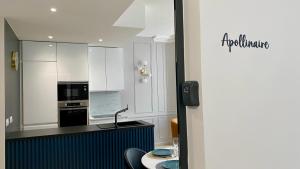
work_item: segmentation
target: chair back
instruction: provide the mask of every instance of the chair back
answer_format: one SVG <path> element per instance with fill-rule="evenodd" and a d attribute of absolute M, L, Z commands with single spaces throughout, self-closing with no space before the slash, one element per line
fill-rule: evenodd
<path fill-rule="evenodd" d="M 174 138 L 178 137 L 178 122 L 177 118 L 173 118 L 172 120 L 171 118 L 171 124 L 172 138 Z"/>
<path fill-rule="evenodd" d="M 140 149 L 134 148 L 130 148 L 126 150 L 124 154 L 125 158 L 125 162 L 127 169 L 145 169 L 145 168 L 142 163 L 141 160 L 144 154 L 145 156 L 146 152 Z"/>

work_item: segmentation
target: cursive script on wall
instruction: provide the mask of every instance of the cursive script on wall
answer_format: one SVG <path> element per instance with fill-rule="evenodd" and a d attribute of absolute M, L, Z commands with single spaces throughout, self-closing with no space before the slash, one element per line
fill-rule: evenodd
<path fill-rule="evenodd" d="M 228 33 L 225 33 L 221 42 L 222 42 L 222 46 L 226 46 L 225 45 L 229 48 L 229 52 L 231 52 L 233 46 L 243 48 L 258 48 L 269 49 L 270 46 L 268 41 L 263 41 L 259 40 L 255 41 L 248 40 L 246 35 L 241 33 L 238 39 L 230 39 Z"/>

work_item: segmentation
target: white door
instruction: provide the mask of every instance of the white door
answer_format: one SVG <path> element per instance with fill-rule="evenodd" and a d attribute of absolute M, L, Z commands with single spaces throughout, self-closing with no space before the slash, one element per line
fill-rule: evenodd
<path fill-rule="evenodd" d="M 56 43 L 50 42 L 42 42 L 26 41 L 22 41 L 22 48 L 23 60 L 28 61 L 56 61 Z"/>
<path fill-rule="evenodd" d="M 23 103 L 24 115 L 24 125 L 45 124 L 58 123 L 57 96 L 57 79 L 56 62 L 26 62 L 26 60 L 23 64 Z"/>
<path fill-rule="evenodd" d="M 107 86 L 107 90 L 110 91 L 119 91 L 124 89 L 124 74 L 123 55 L 123 49 L 121 48 L 106 48 L 106 68 Z"/>
<path fill-rule="evenodd" d="M 57 43 L 57 56 L 58 76 L 58 81 L 88 81 L 88 48 L 87 44 L 82 44 L 62 43 Z"/>
<path fill-rule="evenodd" d="M 88 52 L 89 73 L 89 90 L 92 91 L 105 91 L 106 89 L 106 64 L 105 48 L 101 47 L 89 47 Z"/>

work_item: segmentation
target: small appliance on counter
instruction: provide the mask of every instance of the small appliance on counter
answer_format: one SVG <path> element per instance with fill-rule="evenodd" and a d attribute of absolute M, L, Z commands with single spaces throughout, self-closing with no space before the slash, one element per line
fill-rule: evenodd
<path fill-rule="evenodd" d="M 87 125 L 88 123 L 88 115 L 89 99 L 89 95 L 88 82 L 59 82 L 58 85 L 58 99 L 59 121 L 59 126 L 62 127 L 74 126 Z"/>

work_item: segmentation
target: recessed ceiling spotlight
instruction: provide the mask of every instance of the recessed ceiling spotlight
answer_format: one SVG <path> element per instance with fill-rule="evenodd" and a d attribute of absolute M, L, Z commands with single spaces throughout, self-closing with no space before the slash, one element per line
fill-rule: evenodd
<path fill-rule="evenodd" d="M 53 39 L 53 36 L 48 36 L 49 39 Z"/>
<path fill-rule="evenodd" d="M 53 45 L 51 44 L 49 44 L 48 47 L 53 47 Z"/>
<path fill-rule="evenodd" d="M 50 8 L 50 11 L 53 12 L 57 12 L 57 9 L 55 8 Z"/>
<path fill-rule="evenodd" d="M 101 38 L 97 41 L 102 42 L 103 42 L 103 38 L 102 40 Z"/>

